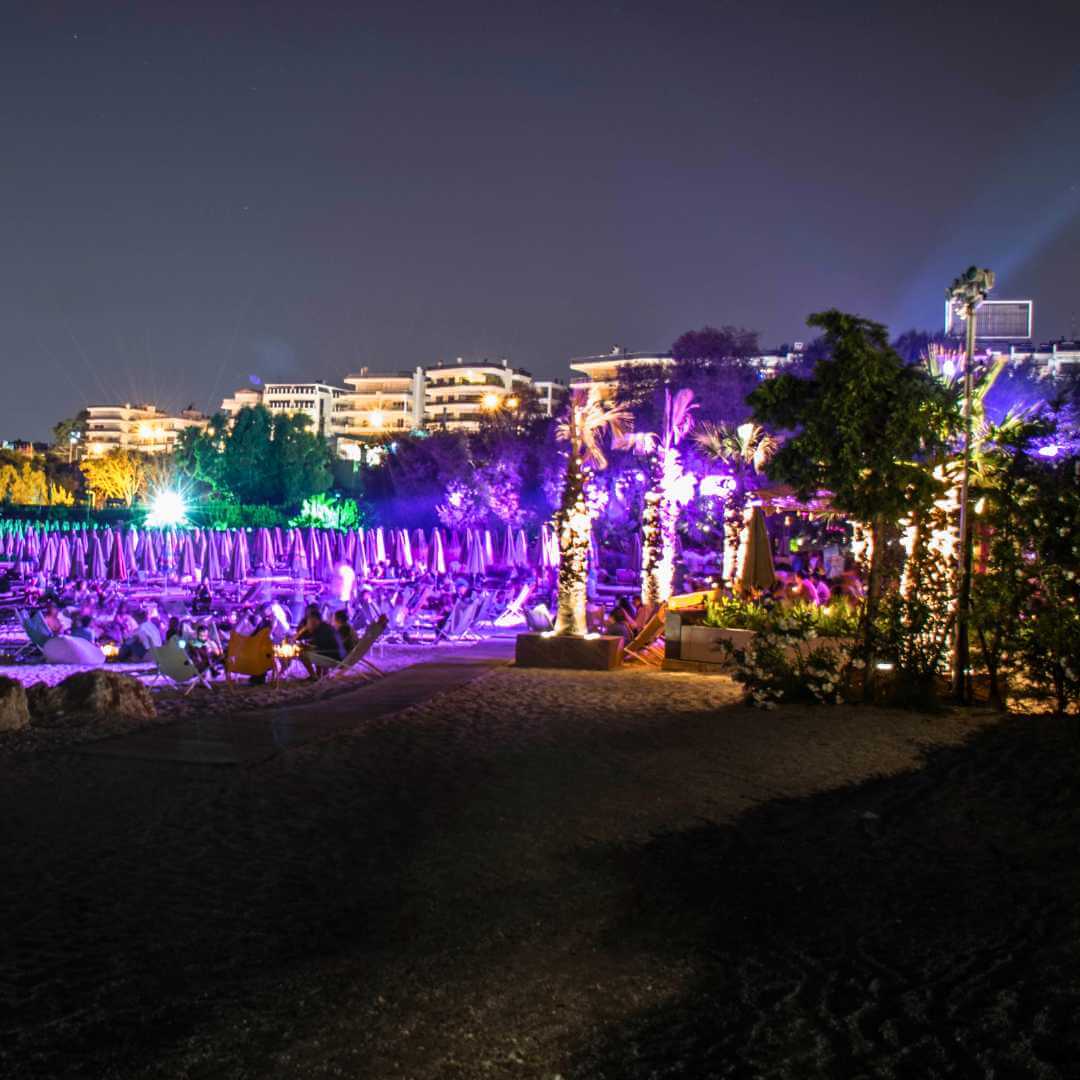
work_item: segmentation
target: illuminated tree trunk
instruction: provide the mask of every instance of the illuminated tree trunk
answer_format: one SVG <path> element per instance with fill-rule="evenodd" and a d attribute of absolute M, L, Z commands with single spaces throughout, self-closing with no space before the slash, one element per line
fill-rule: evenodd
<path fill-rule="evenodd" d="M 642 545 L 641 600 L 643 604 L 658 604 L 670 595 L 670 573 L 668 574 L 667 595 L 664 595 L 663 569 L 665 540 L 663 522 L 663 474 L 659 452 L 650 455 L 648 462 L 648 489 L 645 494 L 642 515 Z"/>
<path fill-rule="evenodd" d="M 587 580 L 590 549 L 591 514 L 588 507 L 585 488 L 588 472 L 575 452 L 570 453 L 560 509 L 556 515 L 555 524 L 559 541 L 560 558 L 558 574 L 558 598 L 554 634 L 561 636 L 584 636 L 587 632 Z"/>

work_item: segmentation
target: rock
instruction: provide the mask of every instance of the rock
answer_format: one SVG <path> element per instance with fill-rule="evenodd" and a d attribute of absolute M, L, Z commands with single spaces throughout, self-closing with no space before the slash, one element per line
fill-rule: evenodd
<path fill-rule="evenodd" d="M 92 726 L 101 722 L 119 719 L 132 720 L 149 720 L 157 715 L 151 692 L 135 678 L 99 669 L 76 673 L 63 680 L 48 693 L 36 696 L 33 723 L 42 726 Z"/>
<path fill-rule="evenodd" d="M 29 713 L 26 690 L 20 681 L 0 676 L 0 731 L 18 731 L 29 725 Z"/>
<path fill-rule="evenodd" d="M 59 707 L 54 688 L 43 682 L 39 682 L 31 685 L 26 691 L 31 723 L 37 727 L 43 723 L 47 727 L 48 719 L 53 713 L 57 712 Z"/>

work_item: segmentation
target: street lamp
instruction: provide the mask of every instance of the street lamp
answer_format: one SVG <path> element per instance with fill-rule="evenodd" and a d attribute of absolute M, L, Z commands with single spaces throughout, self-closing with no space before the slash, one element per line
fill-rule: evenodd
<path fill-rule="evenodd" d="M 965 317 L 966 341 L 963 380 L 964 403 L 963 408 L 963 457 L 959 506 L 959 586 L 957 604 L 957 616 L 954 636 L 952 689 L 956 700 L 964 704 L 967 699 L 967 671 L 969 664 L 969 627 L 972 565 L 972 541 L 969 517 L 969 487 L 973 433 L 972 429 L 973 363 L 976 334 L 976 312 L 994 286 L 995 278 L 993 271 L 972 266 L 945 291 L 953 309 Z"/>

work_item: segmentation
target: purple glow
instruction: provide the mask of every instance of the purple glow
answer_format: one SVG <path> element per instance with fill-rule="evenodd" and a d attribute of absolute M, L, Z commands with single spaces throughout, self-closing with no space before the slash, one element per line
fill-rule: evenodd
<path fill-rule="evenodd" d="M 1050 444 L 1038 448 L 1037 453 L 1044 458 L 1056 458 L 1061 451 L 1061 448 L 1056 444 Z"/>

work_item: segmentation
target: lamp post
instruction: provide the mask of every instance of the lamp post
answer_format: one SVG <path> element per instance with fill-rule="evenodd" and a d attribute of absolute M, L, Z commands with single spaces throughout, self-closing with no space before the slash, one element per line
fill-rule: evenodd
<path fill-rule="evenodd" d="M 963 380 L 963 451 L 959 511 L 959 543 L 958 592 L 952 666 L 952 688 L 955 699 L 961 704 L 967 701 L 967 672 L 969 665 L 969 631 L 972 561 L 972 540 L 969 516 L 969 490 L 973 432 L 972 427 L 973 363 L 976 335 L 976 311 L 994 286 L 995 279 L 993 271 L 972 266 L 947 289 L 947 296 L 956 311 L 962 312 L 965 319 L 966 339 Z"/>

